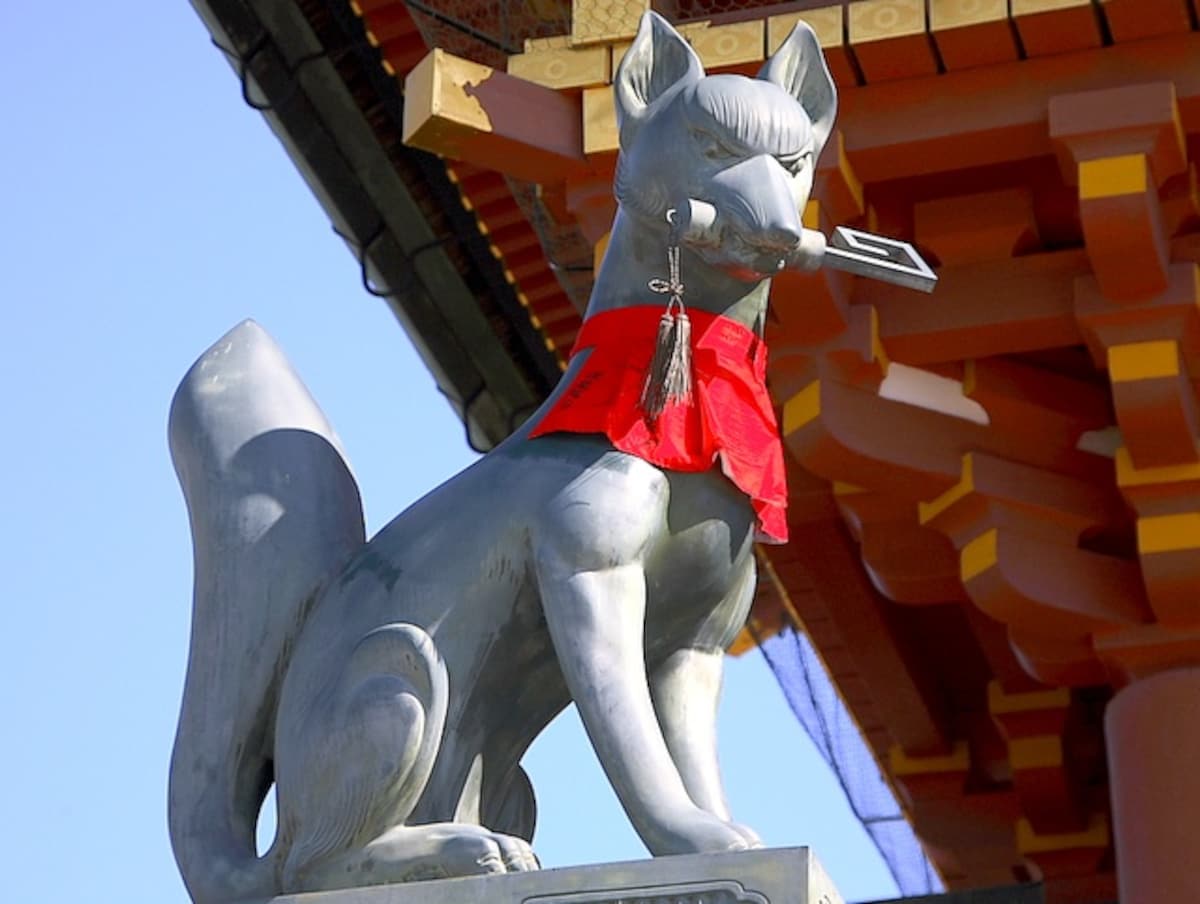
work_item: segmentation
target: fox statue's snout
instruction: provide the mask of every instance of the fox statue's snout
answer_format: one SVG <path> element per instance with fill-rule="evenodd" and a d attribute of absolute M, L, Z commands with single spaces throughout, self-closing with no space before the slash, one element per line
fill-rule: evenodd
<path fill-rule="evenodd" d="M 830 132 L 837 99 L 815 39 L 806 29 L 799 29 L 787 48 L 770 60 L 756 79 L 733 75 L 705 76 L 697 56 L 681 41 L 657 65 L 649 84 L 622 75 L 637 71 L 640 61 L 628 54 L 616 76 L 621 149 L 615 190 L 623 211 L 658 224 L 712 265 L 745 282 L 757 281 L 786 269 L 810 269 L 818 265 L 825 248 L 822 234 L 802 227 L 801 212 L 812 188 L 815 162 Z"/>
<path fill-rule="evenodd" d="M 807 195 L 807 185 L 798 189 L 793 183 L 803 178 L 790 172 L 771 154 L 759 154 L 734 161 L 715 171 L 707 184 L 696 185 L 691 193 L 675 201 L 671 206 L 677 213 L 679 238 L 715 265 L 751 281 L 771 275 L 785 268 L 800 246 L 804 232 L 795 198 L 800 192 Z"/>

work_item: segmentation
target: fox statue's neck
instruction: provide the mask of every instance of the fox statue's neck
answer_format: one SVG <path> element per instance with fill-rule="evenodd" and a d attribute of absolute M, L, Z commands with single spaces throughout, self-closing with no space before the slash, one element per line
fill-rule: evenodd
<path fill-rule="evenodd" d="M 665 280 L 668 276 L 668 233 L 665 225 L 661 228 L 641 222 L 638 217 L 618 210 L 603 263 L 596 278 L 587 312 L 588 316 L 618 308 L 642 305 L 667 304 L 668 296 L 654 293 L 647 284 L 652 280 Z M 761 330 L 767 302 L 770 279 L 753 282 L 737 280 L 708 263 L 684 244 L 680 254 L 680 278 L 685 287 L 683 304 L 728 317 L 754 330 Z"/>

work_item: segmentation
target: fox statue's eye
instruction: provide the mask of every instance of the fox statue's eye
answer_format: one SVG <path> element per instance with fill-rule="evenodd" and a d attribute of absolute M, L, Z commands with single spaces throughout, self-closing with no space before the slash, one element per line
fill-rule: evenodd
<path fill-rule="evenodd" d="M 696 130 L 693 135 L 700 147 L 702 154 L 708 159 L 714 161 L 728 161 L 734 159 L 737 155 L 729 148 L 708 132 Z"/>
<path fill-rule="evenodd" d="M 795 176 L 805 169 L 812 166 L 813 152 L 811 150 L 796 154 L 781 155 L 777 158 L 780 164 L 787 170 L 790 175 Z"/>

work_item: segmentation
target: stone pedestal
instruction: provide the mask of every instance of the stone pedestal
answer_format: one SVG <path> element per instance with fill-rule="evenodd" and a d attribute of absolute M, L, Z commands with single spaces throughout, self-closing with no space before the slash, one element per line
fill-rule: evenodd
<path fill-rule="evenodd" d="M 270 904 L 844 904 L 843 900 L 808 848 L 787 848 L 712 855 L 691 855 L 491 876 L 443 880 L 276 897 Z"/>

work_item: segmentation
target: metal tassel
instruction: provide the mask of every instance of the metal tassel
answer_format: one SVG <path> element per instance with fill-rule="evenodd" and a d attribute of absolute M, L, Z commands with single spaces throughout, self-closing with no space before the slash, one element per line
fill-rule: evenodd
<path fill-rule="evenodd" d="M 640 405 L 647 420 L 652 426 L 668 405 L 675 402 L 691 403 L 693 386 L 691 336 L 691 323 L 682 299 L 684 287 L 680 279 L 679 246 L 673 243 L 668 249 L 669 279 L 651 279 L 647 285 L 653 292 L 670 295 L 665 311 L 660 319 L 654 352 L 642 391 Z"/>

